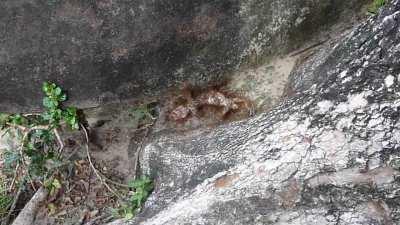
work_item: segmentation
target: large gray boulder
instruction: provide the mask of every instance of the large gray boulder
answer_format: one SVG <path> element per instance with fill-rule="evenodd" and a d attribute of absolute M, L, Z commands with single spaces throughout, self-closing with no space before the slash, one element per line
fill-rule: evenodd
<path fill-rule="evenodd" d="M 2 0 L 0 6 L 0 111 L 32 110 L 41 106 L 40 86 L 44 80 L 56 82 L 68 90 L 71 102 L 83 107 L 138 97 L 157 95 L 180 82 L 185 81 L 200 85 L 221 80 L 229 76 L 231 71 L 242 65 L 254 65 L 273 55 L 285 53 L 299 47 L 315 33 L 327 26 L 338 21 L 349 21 L 367 0 L 221 0 L 139 0 L 135 1 L 123 0 L 99 0 L 95 1 L 79 0 Z"/>
<path fill-rule="evenodd" d="M 369 20 L 359 26 L 332 49 L 321 59 L 312 58 L 303 65 L 313 65 L 315 69 L 296 73 L 298 79 L 293 84 L 298 92 L 271 111 L 245 121 L 225 125 L 213 130 L 198 130 L 179 135 L 166 131 L 157 133 L 144 149 L 140 160 L 143 172 L 154 176 L 156 187 L 143 212 L 131 224 L 156 225 L 177 224 L 260 224 L 355 225 L 400 224 L 400 120 L 400 0 L 395 0 L 377 17 Z"/>

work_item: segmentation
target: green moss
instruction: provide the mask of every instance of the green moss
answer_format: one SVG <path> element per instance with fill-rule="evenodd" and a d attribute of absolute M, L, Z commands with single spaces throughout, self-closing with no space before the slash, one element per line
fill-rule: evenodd
<path fill-rule="evenodd" d="M 384 6 L 386 4 L 386 0 L 373 0 L 373 2 L 369 5 L 368 10 L 369 13 L 373 14 L 377 14 L 380 8 Z"/>

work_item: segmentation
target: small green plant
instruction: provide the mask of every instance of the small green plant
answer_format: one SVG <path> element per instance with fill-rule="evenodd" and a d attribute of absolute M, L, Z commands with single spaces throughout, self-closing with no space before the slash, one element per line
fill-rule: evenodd
<path fill-rule="evenodd" d="M 52 179 L 48 179 L 44 181 L 44 185 L 47 189 L 48 191 L 49 189 L 49 195 L 51 196 L 55 194 L 60 188 L 61 190 L 61 182 L 56 178 Z"/>
<path fill-rule="evenodd" d="M 5 172 L 13 171 L 16 177 L 19 175 L 28 176 L 30 180 L 36 178 L 42 183 L 56 171 L 58 166 L 62 164 L 61 156 L 58 151 L 61 145 L 58 139 L 58 129 L 64 124 L 71 129 L 79 129 L 78 120 L 77 109 L 73 107 L 64 108 L 62 104 L 67 98 L 66 94 L 54 83 L 45 82 L 42 87 L 45 96 L 43 99 L 44 112 L 40 114 L 20 115 L 22 114 L 10 114 L 0 113 L 0 128 L 7 129 L 9 135 L 11 135 L 21 144 L 13 149 L 5 149 L 4 156 Z"/>
<path fill-rule="evenodd" d="M 12 114 L 0 113 L 0 129 L 3 130 L 2 135 L 9 135 L 6 138 L 12 143 L 8 149 L 4 149 L 2 154 L 3 166 L 2 174 L 13 181 L 10 184 L 0 183 L 0 216 L 7 213 L 9 209 L 9 204 L 15 200 L 6 193 L 16 192 L 15 187 L 23 188 L 27 180 L 34 189 L 35 184 L 40 183 L 49 190 L 50 195 L 54 194 L 61 188 L 61 184 L 60 180 L 54 177 L 61 172 L 60 167 L 68 163 L 61 157 L 61 152 L 63 145 L 59 135 L 58 130 L 64 125 L 72 129 L 79 129 L 79 123 L 76 107 L 63 107 L 62 103 L 67 100 L 67 96 L 60 87 L 53 83 L 45 82 L 42 87 L 45 96 L 43 100 L 44 111 L 39 114 Z"/>
<path fill-rule="evenodd" d="M 45 82 L 42 88 L 44 95 L 43 101 L 44 111 L 39 114 L 12 114 L 0 113 L 0 127 L 3 135 L 8 135 L 8 138 L 14 142 L 9 148 L 4 150 L 1 156 L 3 160 L 3 173 L 8 178 L 7 181 L 12 180 L 12 184 L 4 185 L 4 191 L 0 185 L 0 216 L 14 211 L 12 206 L 10 210 L 10 203 L 13 205 L 19 197 L 12 198 L 10 194 L 17 191 L 17 187 L 21 189 L 26 185 L 30 184 L 34 188 L 39 183 L 49 191 L 49 196 L 56 196 L 63 191 L 62 187 L 65 176 L 64 166 L 68 165 L 69 161 L 62 157 L 61 151 L 64 146 L 60 136 L 60 131 L 67 127 L 73 130 L 79 129 L 79 121 L 78 112 L 75 107 L 64 107 L 63 102 L 67 101 L 67 96 L 60 87 L 53 83 Z M 153 189 L 153 183 L 149 178 L 144 176 L 129 183 L 128 199 L 124 200 L 111 188 L 102 180 L 102 175 L 97 173 L 95 168 L 90 159 L 89 150 L 89 145 L 87 145 L 87 152 L 89 162 L 99 179 L 121 202 L 120 207 L 114 211 L 118 216 L 130 219 L 134 217 L 140 210 Z M 142 125 L 154 120 L 153 114 L 154 108 L 147 104 L 132 110 L 130 115 L 136 122 L 138 126 Z M 57 209 L 55 202 L 50 202 L 47 207 L 50 214 L 54 214 Z M 87 132 L 83 126 L 87 143 L 88 144 L 89 140 Z"/>
<path fill-rule="evenodd" d="M 144 104 L 137 107 L 133 108 L 129 110 L 129 116 L 134 124 L 135 127 L 139 127 L 146 124 L 150 124 L 155 118 L 157 113 L 156 112 L 155 108 L 154 103 L 149 103 L 151 104 Z"/>
<path fill-rule="evenodd" d="M 46 96 L 43 100 L 43 105 L 46 110 L 42 115 L 43 119 L 46 121 L 54 128 L 59 126 L 62 120 L 72 129 L 79 129 L 78 122 L 77 109 L 74 107 L 69 107 L 64 110 L 61 106 L 62 102 L 66 101 L 67 97 L 65 93 L 61 90 L 62 89 L 53 83 L 44 82 L 42 89 Z"/>
<path fill-rule="evenodd" d="M 129 200 L 122 204 L 121 203 L 121 207 L 117 210 L 117 214 L 121 217 L 122 217 L 128 220 L 133 218 L 140 210 L 143 205 L 151 193 L 153 189 L 153 184 L 149 177 L 144 176 L 140 178 L 133 181 L 129 182 L 128 186 L 133 190 L 129 195 Z"/>
<path fill-rule="evenodd" d="M 373 2 L 369 5 L 368 10 L 369 13 L 373 14 L 377 14 L 380 8 L 384 6 L 386 4 L 386 0 L 373 0 Z"/>

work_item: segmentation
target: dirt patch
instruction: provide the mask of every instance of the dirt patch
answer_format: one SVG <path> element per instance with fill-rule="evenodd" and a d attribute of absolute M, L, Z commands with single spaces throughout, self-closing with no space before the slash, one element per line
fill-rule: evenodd
<path fill-rule="evenodd" d="M 238 72 L 232 76 L 233 80 L 229 83 L 228 88 L 234 91 L 241 92 L 255 104 L 255 108 L 260 112 L 269 110 L 274 106 L 278 104 L 283 94 L 289 75 L 296 64 L 297 57 L 289 55 L 281 58 L 274 59 L 256 68 L 243 70 Z"/>
<path fill-rule="evenodd" d="M 42 207 L 36 219 L 35 224 L 42 225 L 102 224 L 109 222 L 118 218 L 116 211 L 124 200 L 128 199 L 129 190 L 126 185 L 136 177 L 136 152 L 142 146 L 142 142 L 148 133 L 153 117 L 147 118 L 142 104 L 136 104 L 113 104 L 102 107 L 85 110 L 89 140 L 89 151 L 93 165 L 102 177 L 102 182 L 92 168 L 86 154 L 86 140 L 81 131 L 73 132 L 62 132 L 62 136 L 65 143 L 64 155 L 68 156 L 71 162 L 66 174 L 60 174 L 57 178 L 63 186 L 50 196 Z M 120 197 L 113 193 L 105 186 L 105 181 Z"/>

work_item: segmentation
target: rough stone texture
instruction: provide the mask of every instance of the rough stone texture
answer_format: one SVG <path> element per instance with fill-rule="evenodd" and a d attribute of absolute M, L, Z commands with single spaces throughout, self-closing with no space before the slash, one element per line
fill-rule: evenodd
<path fill-rule="evenodd" d="M 355 14 L 366 0 L 221 0 L 217 1 L 211 0 L 152 0 L 99 0 L 95 1 L 79 0 L 2 0 L 0 6 L 0 111 L 31 110 L 40 106 L 41 102 L 40 86 L 43 81 L 48 80 L 56 82 L 68 90 L 73 103 L 83 107 L 146 95 L 154 95 L 181 81 L 189 81 L 195 84 L 203 84 L 221 79 L 231 70 L 241 64 L 254 64 L 268 56 L 287 52 L 298 47 L 316 31 L 341 19 L 346 21 Z"/>
<path fill-rule="evenodd" d="M 359 225 L 400 224 L 400 153 L 400 111 L 400 0 L 392 2 L 377 18 L 373 18 L 359 26 L 330 51 L 329 55 L 315 71 L 301 76 L 314 81 L 310 89 L 296 94 L 271 111 L 246 121 L 229 124 L 213 130 L 198 130 L 179 135 L 167 131 L 158 133 L 145 148 L 141 157 L 142 172 L 151 174 L 155 178 L 156 188 L 143 211 L 132 224 L 154 225 L 171 224 L 300 224 Z M 314 65 L 320 64 L 312 61 L 305 64 Z"/>

